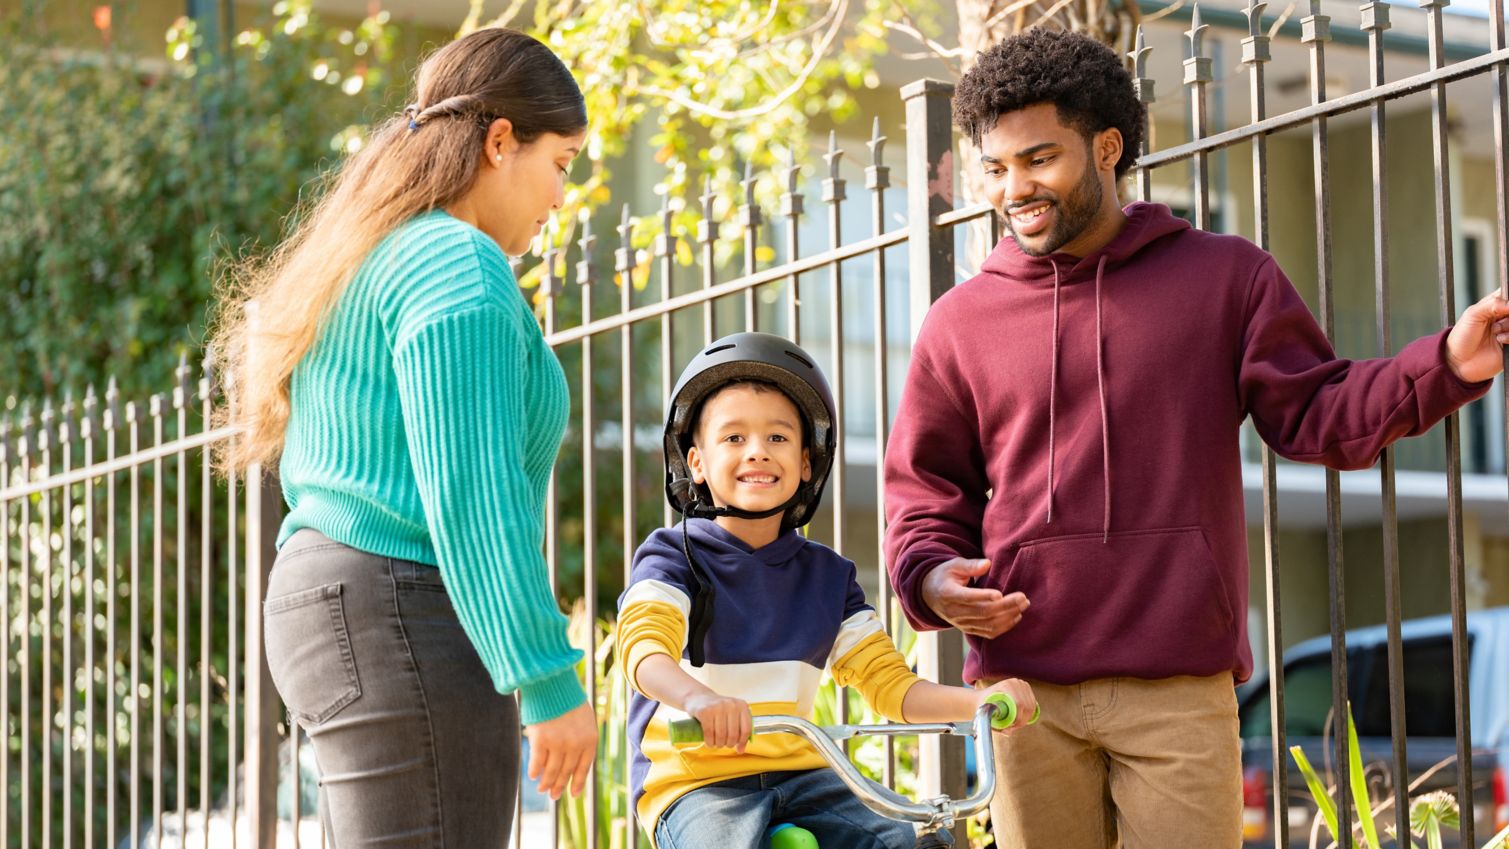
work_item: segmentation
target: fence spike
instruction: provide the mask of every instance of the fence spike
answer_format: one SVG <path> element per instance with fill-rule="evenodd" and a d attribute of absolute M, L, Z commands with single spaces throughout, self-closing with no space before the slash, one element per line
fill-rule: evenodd
<path fill-rule="evenodd" d="M 823 157 L 828 166 L 829 176 L 823 183 L 823 201 L 829 203 L 837 203 L 845 199 L 845 180 L 840 177 L 840 165 L 845 152 L 837 146 L 836 137 L 836 131 L 830 131 L 828 152 Z"/>
<path fill-rule="evenodd" d="M 592 222 L 590 210 L 584 208 L 581 212 L 579 218 L 581 229 L 581 236 L 578 242 L 581 252 L 581 258 L 577 265 L 577 276 L 579 285 L 589 285 L 595 281 L 596 263 L 593 255 L 596 239 L 592 229 Z"/>
<path fill-rule="evenodd" d="M 114 431 L 121 424 L 121 410 L 119 404 L 119 393 L 117 381 L 113 374 L 108 378 L 105 401 L 103 424 L 103 429 L 107 431 Z"/>
<path fill-rule="evenodd" d="M 866 168 L 866 188 L 876 192 L 889 187 L 889 167 L 883 164 L 884 146 L 888 138 L 880 134 L 880 119 L 876 117 L 873 122 L 871 139 L 866 143 L 871 155 L 871 165 Z"/>
<path fill-rule="evenodd" d="M 756 228 L 763 224 L 763 217 L 755 197 L 755 191 L 756 179 L 754 175 L 752 160 L 746 160 L 743 179 L 740 184 L 744 191 L 743 203 L 741 211 L 741 223 L 747 228 Z"/>
<path fill-rule="evenodd" d="M 40 451 L 46 452 L 52 449 L 54 444 L 53 433 L 53 427 L 55 420 L 55 409 L 51 397 L 46 397 L 44 401 L 38 422 L 38 427 L 36 431 L 36 438 L 37 446 Z"/>
<path fill-rule="evenodd" d="M 1207 83 L 1213 81 L 1212 60 L 1204 55 L 1205 43 L 1205 34 L 1209 27 L 1202 22 L 1199 6 L 1197 2 L 1193 7 L 1190 29 L 1184 33 L 1190 44 L 1190 56 L 1184 62 L 1184 84 L 1194 84 Z"/>
<path fill-rule="evenodd" d="M 782 195 L 781 212 L 784 217 L 791 219 L 799 217 L 803 212 L 803 198 L 799 191 L 799 186 L 801 166 L 797 163 L 794 151 L 787 150 L 787 165 L 785 169 L 785 190 Z"/>
<path fill-rule="evenodd" d="M 625 203 L 621 208 L 620 223 L 617 229 L 619 236 L 619 248 L 616 252 L 615 271 L 621 276 L 620 285 L 627 286 L 632 286 L 632 272 L 634 265 L 634 251 L 632 245 L 632 238 L 634 227 L 634 221 L 630 213 L 629 205 Z"/>
<path fill-rule="evenodd" d="M 34 430 L 35 422 L 32 415 L 32 402 L 28 400 L 22 404 L 17 434 L 18 438 L 17 453 L 22 460 L 28 458 L 35 447 L 36 436 Z"/>
<path fill-rule="evenodd" d="M 188 364 L 186 349 L 180 351 L 179 361 L 174 373 L 176 384 L 173 391 L 172 400 L 173 410 L 181 409 L 187 404 L 190 396 L 190 370 Z"/>
<path fill-rule="evenodd" d="M 669 191 L 661 195 L 662 201 L 660 212 L 662 230 L 655 243 L 655 253 L 657 257 L 665 258 L 670 256 L 675 252 L 677 241 L 672 231 L 674 214 L 670 201 Z"/>
<path fill-rule="evenodd" d="M 155 393 L 148 397 L 148 413 L 151 418 L 160 418 L 165 408 L 166 399 L 162 393 Z"/>
<path fill-rule="evenodd" d="M 96 414 L 98 410 L 99 403 L 94 382 L 90 382 L 87 386 L 81 406 L 80 427 L 80 438 L 87 440 L 93 438 L 96 428 Z"/>
<path fill-rule="evenodd" d="M 1146 44 L 1146 38 L 1143 28 L 1140 24 L 1136 29 L 1135 45 L 1134 50 L 1127 55 L 1133 60 L 1134 88 L 1141 102 L 1145 104 L 1149 104 L 1155 102 L 1155 81 L 1147 75 L 1147 68 L 1148 58 L 1153 49 Z"/>
<path fill-rule="evenodd" d="M 1264 37 L 1265 33 L 1262 27 L 1261 17 L 1268 4 L 1262 0 L 1249 0 L 1248 4 L 1243 13 L 1246 17 L 1248 22 L 1249 37 L 1254 38 Z"/>
<path fill-rule="evenodd" d="M 211 352 L 207 351 L 201 361 L 201 375 L 198 382 L 196 400 L 200 403 L 210 400 L 215 389 L 216 372 L 214 360 Z"/>
<path fill-rule="evenodd" d="M 76 435 L 76 430 L 74 419 L 77 408 L 73 398 L 73 391 L 71 387 L 65 389 L 59 411 L 59 416 L 56 427 L 57 443 L 61 445 L 65 445 L 72 441 Z"/>
<path fill-rule="evenodd" d="M 712 176 L 709 172 L 704 179 L 704 191 L 700 198 L 702 206 L 703 217 L 698 227 L 698 241 L 704 245 L 713 243 L 718 239 L 719 225 L 713 214 L 715 199 Z"/>
<path fill-rule="evenodd" d="M 556 265 L 557 243 L 559 239 L 559 221 L 557 216 L 551 216 L 545 230 L 546 235 L 542 239 L 543 246 L 544 276 L 541 285 L 543 295 L 548 299 L 554 299 L 559 292 L 559 288 L 556 283 L 555 267 Z"/>
<path fill-rule="evenodd" d="M 873 119 L 871 140 L 866 144 L 871 154 L 872 166 L 877 167 L 883 167 L 883 153 L 887 137 L 881 134 L 880 119 L 877 117 Z"/>
<path fill-rule="evenodd" d="M 1243 14 L 1247 17 L 1249 35 L 1242 40 L 1242 62 L 1250 65 L 1271 60 L 1270 39 L 1264 31 L 1261 18 L 1268 4 L 1263 0 L 1250 0 Z"/>
<path fill-rule="evenodd" d="M 829 168 L 829 180 L 840 180 L 840 162 L 845 152 L 837 146 L 836 137 L 836 131 L 830 131 L 828 151 L 822 156 Z"/>

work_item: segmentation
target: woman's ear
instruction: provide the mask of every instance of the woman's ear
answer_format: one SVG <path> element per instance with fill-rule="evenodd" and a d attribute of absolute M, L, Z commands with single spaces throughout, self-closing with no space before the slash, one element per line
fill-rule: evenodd
<path fill-rule="evenodd" d="M 705 484 L 706 478 L 702 456 L 697 447 L 694 445 L 687 449 L 687 464 L 693 483 L 700 485 Z"/>
<path fill-rule="evenodd" d="M 506 118 L 497 118 L 488 126 L 486 139 L 484 143 L 484 155 L 487 161 L 495 167 L 501 165 L 505 158 L 515 152 L 520 146 L 510 120 Z"/>

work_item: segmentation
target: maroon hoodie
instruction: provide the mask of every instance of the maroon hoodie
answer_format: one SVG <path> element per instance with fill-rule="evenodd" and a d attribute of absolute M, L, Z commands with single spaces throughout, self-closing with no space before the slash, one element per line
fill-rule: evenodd
<path fill-rule="evenodd" d="M 991 569 L 976 585 L 1025 593 L 1032 605 L 1015 628 L 992 640 L 971 637 L 965 680 L 1021 676 L 1063 684 L 1110 676 L 1250 675 L 1252 660 L 1245 633 L 1248 571 L 1238 427 L 1250 414 L 1261 437 L 1283 457 L 1345 469 L 1368 468 L 1391 441 L 1421 433 L 1490 386 L 1461 382 L 1444 362 L 1444 332 L 1415 341 L 1390 360 L 1339 360 L 1303 301 L 1268 254 L 1239 237 L 1196 231 L 1162 205 L 1137 203 L 1126 208 L 1127 224 L 1110 244 L 1089 256 L 1027 257 L 1009 235 L 1001 240 L 977 276 L 942 296 L 925 316 L 885 460 L 888 564 L 900 602 L 915 628 L 934 631 L 949 625 L 923 603 L 919 588 L 930 569 L 954 557 L 990 558 Z"/>

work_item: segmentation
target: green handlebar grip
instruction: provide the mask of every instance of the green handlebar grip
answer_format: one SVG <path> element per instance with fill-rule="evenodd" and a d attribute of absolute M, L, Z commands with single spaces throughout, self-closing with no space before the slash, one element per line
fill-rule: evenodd
<path fill-rule="evenodd" d="M 686 747 L 701 744 L 704 740 L 703 730 L 699 721 L 692 718 L 680 720 L 673 720 L 668 723 L 668 732 L 669 742 L 676 747 Z"/>
<path fill-rule="evenodd" d="M 697 745 L 705 742 L 703 730 L 699 721 L 693 717 L 681 720 L 673 720 L 668 723 L 668 737 L 671 744 L 676 747 L 687 747 Z M 749 739 L 753 740 L 753 733 Z"/>
<path fill-rule="evenodd" d="M 770 849 L 818 849 L 818 844 L 814 835 L 808 830 L 789 824 L 783 824 L 772 827 L 768 834 Z"/>
<path fill-rule="evenodd" d="M 992 729 L 1001 730 L 1012 726 L 1016 721 L 1018 709 L 1014 699 L 1008 694 L 998 692 L 987 697 L 986 703 L 998 705 L 998 709 L 992 717 Z M 1036 706 L 1033 714 L 1026 724 L 1031 725 L 1038 722 L 1041 712 L 1040 706 Z"/>

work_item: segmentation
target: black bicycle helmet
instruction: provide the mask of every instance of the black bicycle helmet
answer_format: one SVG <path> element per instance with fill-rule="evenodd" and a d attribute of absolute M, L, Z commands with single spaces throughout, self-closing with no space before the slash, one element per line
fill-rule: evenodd
<path fill-rule="evenodd" d="M 695 356 L 679 378 L 667 407 L 664 440 L 667 497 L 671 507 L 684 516 L 706 518 L 728 515 L 744 518 L 763 518 L 784 511 L 783 530 L 807 525 L 818 507 L 836 454 L 835 406 L 828 383 L 810 355 L 786 338 L 767 333 L 747 332 L 722 337 Z M 812 473 L 787 503 L 764 513 L 751 513 L 731 507 L 715 508 L 706 489 L 692 483 L 686 455 L 692 443 L 692 426 L 700 406 L 721 388 L 744 380 L 773 384 L 795 403 L 802 417 Z"/>

